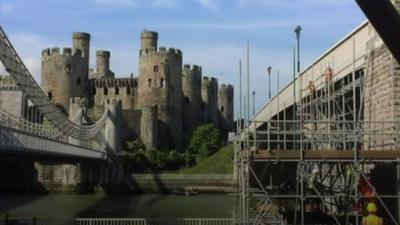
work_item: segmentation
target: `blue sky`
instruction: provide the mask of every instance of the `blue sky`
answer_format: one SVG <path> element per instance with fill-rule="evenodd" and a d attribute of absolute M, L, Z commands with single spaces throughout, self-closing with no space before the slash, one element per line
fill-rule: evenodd
<path fill-rule="evenodd" d="M 40 77 L 41 50 L 47 47 L 71 47 L 71 36 L 73 31 L 84 31 L 92 34 L 91 51 L 91 67 L 95 66 L 94 54 L 96 49 L 111 50 L 111 69 L 119 76 L 126 76 L 132 72 L 137 75 L 140 32 L 144 29 L 159 31 L 159 46 L 177 47 L 183 51 L 184 63 L 201 65 L 205 75 L 218 77 L 220 83 L 230 83 L 238 87 L 238 59 L 245 59 L 245 42 L 250 39 L 251 51 L 251 90 L 256 90 L 256 108 L 260 108 L 266 101 L 267 91 L 266 66 L 272 66 L 274 75 L 279 68 L 281 76 L 281 87 L 287 84 L 292 76 L 292 54 L 295 42 L 294 27 L 299 24 L 303 27 L 302 40 L 302 63 L 304 68 L 344 36 L 366 19 L 354 0 L 70 0 L 66 1 L 56 0 L 0 0 L 0 24 L 5 30 L 29 69 L 39 81 Z M 276 76 L 272 76 L 273 87 L 272 92 L 276 92 Z"/>

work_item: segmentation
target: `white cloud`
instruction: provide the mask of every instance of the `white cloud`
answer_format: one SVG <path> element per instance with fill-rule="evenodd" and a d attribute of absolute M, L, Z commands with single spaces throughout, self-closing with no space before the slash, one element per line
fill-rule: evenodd
<path fill-rule="evenodd" d="M 219 9 L 219 7 L 218 0 L 197 0 L 197 1 L 202 7 L 215 11 Z"/>
<path fill-rule="evenodd" d="M 260 29 L 264 28 L 283 27 L 292 26 L 293 24 L 292 22 L 288 21 L 271 21 L 269 22 L 266 21 L 262 22 L 249 22 L 245 23 L 241 22 L 237 23 L 233 22 L 227 23 L 182 23 L 166 24 L 162 25 L 163 28 L 182 29 L 226 29 L 230 30 L 235 29 Z"/>
<path fill-rule="evenodd" d="M 177 0 L 154 0 L 150 1 L 144 0 L 94 0 L 94 2 L 95 2 L 102 5 L 118 7 L 127 7 L 125 6 L 132 7 L 149 7 L 158 8 L 163 7 L 172 8 L 178 6 Z"/>
<path fill-rule="evenodd" d="M 12 11 L 14 8 L 15 7 L 11 4 L 7 3 L 4 3 L 0 5 L 0 12 L 5 13 Z"/>
<path fill-rule="evenodd" d="M 9 35 L 9 39 L 16 49 L 17 52 L 28 69 L 30 73 L 34 76 L 35 80 L 40 84 L 41 70 L 41 51 L 46 48 L 54 46 L 60 46 L 51 41 L 46 38 L 41 36 L 34 33 L 27 32 L 18 33 Z"/>

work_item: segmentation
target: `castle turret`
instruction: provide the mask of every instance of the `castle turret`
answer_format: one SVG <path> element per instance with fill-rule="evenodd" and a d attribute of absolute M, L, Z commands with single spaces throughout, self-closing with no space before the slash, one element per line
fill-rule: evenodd
<path fill-rule="evenodd" d="M 141 50 L 147 52 L 145 51 L 150 52 L 150 51 L 155 52 L 157 51 L 158 43 L 158 34 L 157 32 L 149 31 L 146 30 L 141 33 Z"/>
<path fill-rule="evenodd" d="M 84 73 L 86 60 L 82 55 L 82 51 L 78 49 L 74 52 L 69 48 L 64 48 L 62 52 L 60 52 L 60 48 L 44 49 L 42 55 L 42 87 L 44 91 L 54 103 L 59 104 L 67 115 L 69 108 L 69 99 L 73 97 L 83 97 L 86 89 L 85 83 L 87 79 L 87 74 Z"/>
<path fill-rule="evenodd" d="M 84 70 L 85 74 L 88 74 L 89 68 L 90 47 L 90 38 L 91 38 L 89 33 L 81 32 L 76 32 L 74 33 L 73 34 L 73 53 L 74 53 L 78 50 L 80 50 L 82 53 L 83 59 L 84 57 L 85 66 Z"/>
<path fill-rule="evenodd" d="M 211 123 L 218 127 L 218 79 L 214 78 L 203 77 L 202 83 L 201 94 L 202 92 L 203 110 L 203 122 L 206 123 Z"/>
<path fill-rule="evenodd" d="M 110 71 L 110 53 L 109 51 L 99 50 L 97 51 L 96 52 L 96 78 L 106 78 L 104 79 L 114 78 L 114 74 Z"/>
<path fill-rule="evenodd" d="M 159 130 L 161 138 L 168 141 L 168 143 L 159 143 L 161 148 L 171 148 L 182 149 L 182 74 L 182 55 L 181 50 L 161 48 L 157 51 L 157 44 L 158 34 L 154 32 L 144 31 L 141 36 L 142 40 L 142 48 L 140 51 L 139 63 L 138 92 L 138 107 L 141 108 L 148 106 L 158 106 L 158 118 L 160 122 Z"/>
<path fill-rule="evenodd" d="M 192 68 L 190 65 L 184 65 L 182 73 L 182 85 L 184 98 L 183 101 L 183 128 L 185 135 L 185 140 L 189 140 L 193 132 L 202 122 L 202 100 L 201 93 L 202 73 L 202 68 L 194 64 Z"/>
<path fill-rule="evenodd" d="M 234 105 L 233 101 L 234 97 L 234 89 L 232 85 L 228 85 L 222 84 L 218 92 L 218 100 L 219 122 L 219 126 L 223 137 L 226 138 L 229 131 L 233 130 L 234 110 Z"/>

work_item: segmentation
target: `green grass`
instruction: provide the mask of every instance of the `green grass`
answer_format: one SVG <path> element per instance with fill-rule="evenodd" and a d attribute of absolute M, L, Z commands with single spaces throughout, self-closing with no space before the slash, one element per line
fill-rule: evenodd
<path fill-rule="evenodd" d="M 234 154 L 233 145 L 229 145 L 227 146 L 222 148 L 217 152 L 208 158 L 202 161 L 197 165 L 193 167 L 180 170 L 178 173 L 183 174 L 232 174 L 233 172 L 233 164 Z"/>

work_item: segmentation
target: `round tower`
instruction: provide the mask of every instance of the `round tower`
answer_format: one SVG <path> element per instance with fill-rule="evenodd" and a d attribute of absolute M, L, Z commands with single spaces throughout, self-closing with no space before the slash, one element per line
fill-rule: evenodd
<path fill-rule="evenodd" d="M 90 41 L 91 37 L 89 33 L 81 32 L 77 32 L 73 33 L 73 49 L 72 49 L 74 54 L 79 50 L 80 50 L 83 58 L 84 58 L 84 62 L 82 66 L 82 70 L 83 76 L 82 75 L 83 80 L 81 80 L 85 83 L 86 83 L 88 79 L 89 69 L 90 47 Z"/>
<path fill-rule="evenodd" d="M 224 131 L 226 133 L 233 129 L 234 111 L 234 105 L 233 101 L 234 97 L 234 89 L 232 85 L 228 85 L 222 84 L 218 92 L 218 107 L 220 118 L 219 116 L 220 124 L 220 130 Z"/>
<path fill-rule="evenodd" d="M 158 106 L 158 118 L 161 123 L 159 129 L 160 135 L 163 139 L 172 141 L 161 148 L 171 148 L 182 149 L 182 62 L 182 55 L 181 50 L 161 48 L 157 52 L 157 33 L 148 31 L 142 32 L 142 48 L 140 53 L 139 62 L 138 91 L 138 109 L 148 106 Z"/>
<path fill-rule="evenodd" d="M 202 122 L 202 115 L 201 111 L 202 101 L 201 92 L 202 74 L 202 70 L 200 66 L 195 65 L 194 64 L 192 68 L 190 65 L 184 65 L 182 73 L 182 77 L 183 101 L 183 130 L 186 135 L 185 140 L 190 139 L 192 133 Z"/>
<path fill-rule="evenodd" d="M 141 50 L 144 51 L 151 51 L 155 52 L 157 51 L 158 43 L 158 33 L 153 31 L 148 31 L 146 30 L 141 33 Z"/>
<path fill-rule="evenodd" d="M 41 80 L 42 84 L 42 88 L 53 102 L 60 105 L 66 114 L 69 112 L 69 99 L 73 97 L 84 97 L 85 87 L 85 77 L 88 77 L 83 74 L 85 60 L 82 55 L 81 50 L 76 50 L 73 54 L 71 48 L 64 48 L 62 53 L 60 52 L 60 48 L 44 49 L 42 55 L 42 76 Z"/>
<path fill-rule="evenodd" d="M 202 89 L 201 94 L 202 92 L 203 108 L 203 118 L 205 123 L 211 123 L 218 127 L 218 81 L 217 79 L 213 77 L 209 78 L 208 77 L 204 77 L 202 81 Z"/>
<path fill-rule="evenodd" d="M 103 50 L 100 50 L 96 51 L 96 66 L 97 78 L 103 78 L 107 79 L 110 78 L 114 78 L 110 70 L 110 52 L 108 51 Z"/>
<path fill-rule="evenodd" d="M 149 106 L 148 107 L 144 107 L 141 111 L 140 134 L 141 139 L 144 145 L 146 146 L 147 150 L 153 150 L 157 149 L 158 130 L 157 122 L 158 124 L 157 113 L 157 106 Z"/>

